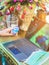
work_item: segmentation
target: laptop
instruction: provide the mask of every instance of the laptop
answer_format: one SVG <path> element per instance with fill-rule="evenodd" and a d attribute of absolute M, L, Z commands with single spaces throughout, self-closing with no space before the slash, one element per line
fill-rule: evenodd
<path fill-rule="evenodd" d="M 6 52 L 8 54 L 9 52 L 10 58 L 12 58 L 11 60 L 14 61 L 14 64 L 15 64 L 15 60 L 17 64 L 17 61 L 20 63 L 21 62 L 28 64 L 28 65 L 40 65 L 40 64 L 42 65 L 41 63 L 43 63 L 46 58 L 49 58 L 49 53 L 46 52 L 46 51 L 43 50 L 43 49 L 41 49 L 40 45 L 38 43 L 36 43 L 35 39 L 36 39 L 37 32 L 38 33 L 38 35 L 41 35 L 38 33 L 45 26 L 45 23 L 44 22 L 42 23 L 40 22 L 40 24 L 37 24 L 37 26 L 34 31 L 31 29 L 33 32 L 30 31 L 30 33 L 28 33 L 28 30 L 26 35 L 26 38 L 20 39 L 19 40 L 15 40 L 16 41 L 6 42 L 6 43 L 3 43 L 3 47 L 2 48 L 4 50 L 4 52 Z M 40 24 L 43 25 L 40 27 L 40 29 L 38 29 L 40 25 Z M 33 27 L 33 30 L 35 26 Z M 12 60 L 13 58 L 14 60 Z M 30 33 L 32 33 L 30 34 Z M 6 49 L 4 50 L 4 49 Z M 5 51 L 5 50 L 7 50 Z M 33 22 L 32 22 L 33 23 Z M 32 28 L 32 27 L 31 27 Z M 36 32 L 35 32 L 36 31 Z M 42 31 L 41 31 L 42 32 Z M 42 33 L 41 33 L 42 34 Z M 28 34 L 28 35 L 27 35 Z M 3 48 L 4 48 L 4 49 Z"/>

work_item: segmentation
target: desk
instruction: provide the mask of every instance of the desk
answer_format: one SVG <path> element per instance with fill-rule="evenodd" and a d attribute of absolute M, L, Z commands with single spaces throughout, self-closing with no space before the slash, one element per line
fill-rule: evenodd
<path fill-rule="evenodd" d="M 7 37 L 0 37 L 0 43 L 5 42 L 12 41 L 17 39 L 24 38 L 26 33 L 27 32 L 20 31 L 18 35 L 16 36 L 9 37 L 11 36 Z"/>

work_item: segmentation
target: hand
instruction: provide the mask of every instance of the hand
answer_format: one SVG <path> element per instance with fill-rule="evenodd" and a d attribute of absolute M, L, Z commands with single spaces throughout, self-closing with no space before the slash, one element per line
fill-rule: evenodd
<path fill-rule="evenodd" d="M 0 36 L 13 36 L 15 35 L 11 33 L 12 28 L 8 28 L 6 29 L 5 29 L 1 31 L 0 32 Z"/>

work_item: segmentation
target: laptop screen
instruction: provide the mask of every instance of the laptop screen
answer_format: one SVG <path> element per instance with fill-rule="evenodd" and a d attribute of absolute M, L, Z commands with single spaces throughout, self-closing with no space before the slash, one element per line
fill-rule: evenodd
<path fill-rule="evenodd" d="M 15 55 L 21 53 L 18 49 L 14 47 L 10 47 L 9 50 L 15 54 Z"/>

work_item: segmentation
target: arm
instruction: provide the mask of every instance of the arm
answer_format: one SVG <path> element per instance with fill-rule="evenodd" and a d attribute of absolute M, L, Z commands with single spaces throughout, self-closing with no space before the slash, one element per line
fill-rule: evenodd
<path fill-rule="evenodd" d="M 7 29 L 0 31 L 0 36 L 15 36 L 11 33 L 11 29 L 13 28 L 7 28 Z"/>

